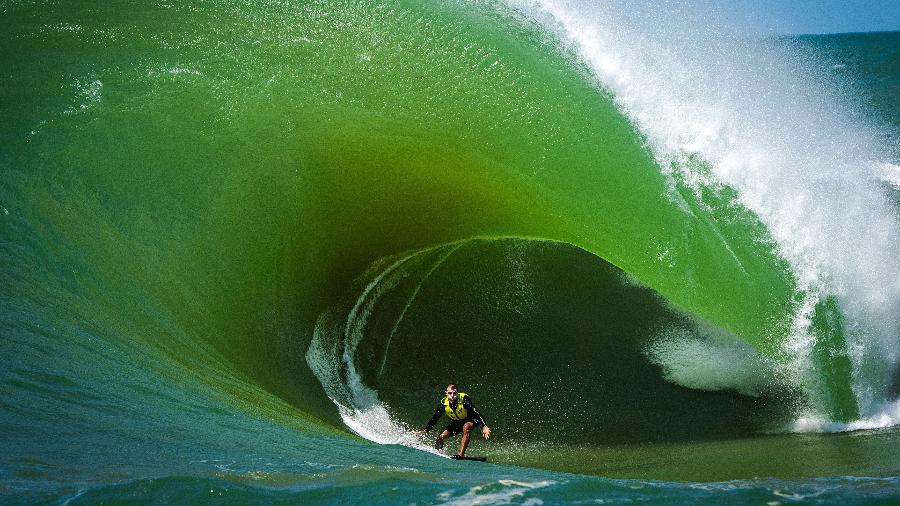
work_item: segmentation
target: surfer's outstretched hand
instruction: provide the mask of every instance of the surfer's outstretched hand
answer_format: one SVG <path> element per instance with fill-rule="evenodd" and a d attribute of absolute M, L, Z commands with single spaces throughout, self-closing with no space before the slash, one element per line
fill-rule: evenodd
<path fill-rule="evenodd" d="M 424 436 L 426 433 L 426 431 L 422 429 L 415 431 L 414 434 L 415 436 L 420 437 Z"/>
<path fill-rule="evenodd" d="M 482 429 L 482 434 L 484 439 L 488 439 L 490 437 L 491 431 L 488 426 L 484 425 Z"/>

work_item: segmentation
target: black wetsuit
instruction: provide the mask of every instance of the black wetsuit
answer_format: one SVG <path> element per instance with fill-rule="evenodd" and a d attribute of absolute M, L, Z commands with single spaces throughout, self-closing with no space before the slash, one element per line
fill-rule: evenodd
<path fill-rule="evenodd" d="M 466 395 L 463 401 L 463 407 L 468 411 L 467 418 L 460 420 L 453 420 L 443 429 L 449 431 L 449 437 L 462 432 L 464 423 L 472 422 L 481 427 L 487 426 L 483 418 L 473 405 L 471 400 L 471 396 Z M 425 431 L 429 431 L 437 422 L 445 412 L 444 403 L 440 402 L 434 414 L 425 427 Z M 459 401 L 459 396 L 456 401 L 450 403 L 450 407 L 455 410 Z"/>

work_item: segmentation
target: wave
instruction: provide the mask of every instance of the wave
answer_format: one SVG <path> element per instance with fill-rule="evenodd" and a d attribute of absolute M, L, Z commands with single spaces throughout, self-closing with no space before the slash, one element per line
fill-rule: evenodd
<path fill-rule="evenodd" d="M 121 463 L 120 447 L 153 448 L 229 447 L 214 426 L 262 432 L 263 421 L 301 433 L 306 449 L 349 429 L 377 441 L 405 441 L 406 425 L 419 425 L 441 383 L 456 381 L 471 391 L 507 442 L 562 444 L 707 439 L 771 432 L 808 418 L 845 427 L 875 417 L 896 398 L 897 210 L 885 188 L 898 162 L 860 115 L 829 90 L 814 93 L 792 49 L 670 29 L 653 36 L 623 14 L 568 2 L 245 3 L 221 0 L 199 6 L 137 5 L 126 22 L 119 7 L 17 2 L 5 4 L 0 142 L 0 291 L 2 379 L 12 392 L 0 407 L 12 468 L 27 462 L 94 469 L 93 457 L 72 457 L 78 447 L 98 447 L 96 458 Z"/>

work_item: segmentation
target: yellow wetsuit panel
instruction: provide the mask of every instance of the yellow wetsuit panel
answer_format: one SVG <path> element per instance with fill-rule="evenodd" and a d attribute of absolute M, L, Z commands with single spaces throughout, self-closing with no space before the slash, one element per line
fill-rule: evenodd
<path fill-rule="evenodd" d="M 459 398 L 455 410 L 451 408 L 449 399 L 445 397 L 440 401 L 444 406 L 445 412 L 448 417 L 453 420 L 465 420 L 468 416 L 468 412 L 464 405 L 464 400 L 467 394 L 461 392 L 458 394 Z"/>

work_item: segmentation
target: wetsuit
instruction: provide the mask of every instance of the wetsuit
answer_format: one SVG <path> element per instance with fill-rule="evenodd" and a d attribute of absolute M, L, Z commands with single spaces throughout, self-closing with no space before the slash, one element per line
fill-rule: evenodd
<path fill-rule="evenodd" d="M 425 427 L 425 431 L 428 431 L 435 425 L 442 415 L 446 414 L 452 421 L 443 429 L 449 431 L 448 437 L 462 432 L 464 423 L 472 422 L 479 426 L 484 427 L 486 424 L 483 418 L 473 405 L 470 396 L 464 393 L 460 392 L 457 397 L 457 401 L 450 402 L 447 397 L 441 399 L 434 414 Z M 458 406 L 461 400 L 463 406 Z"/>

